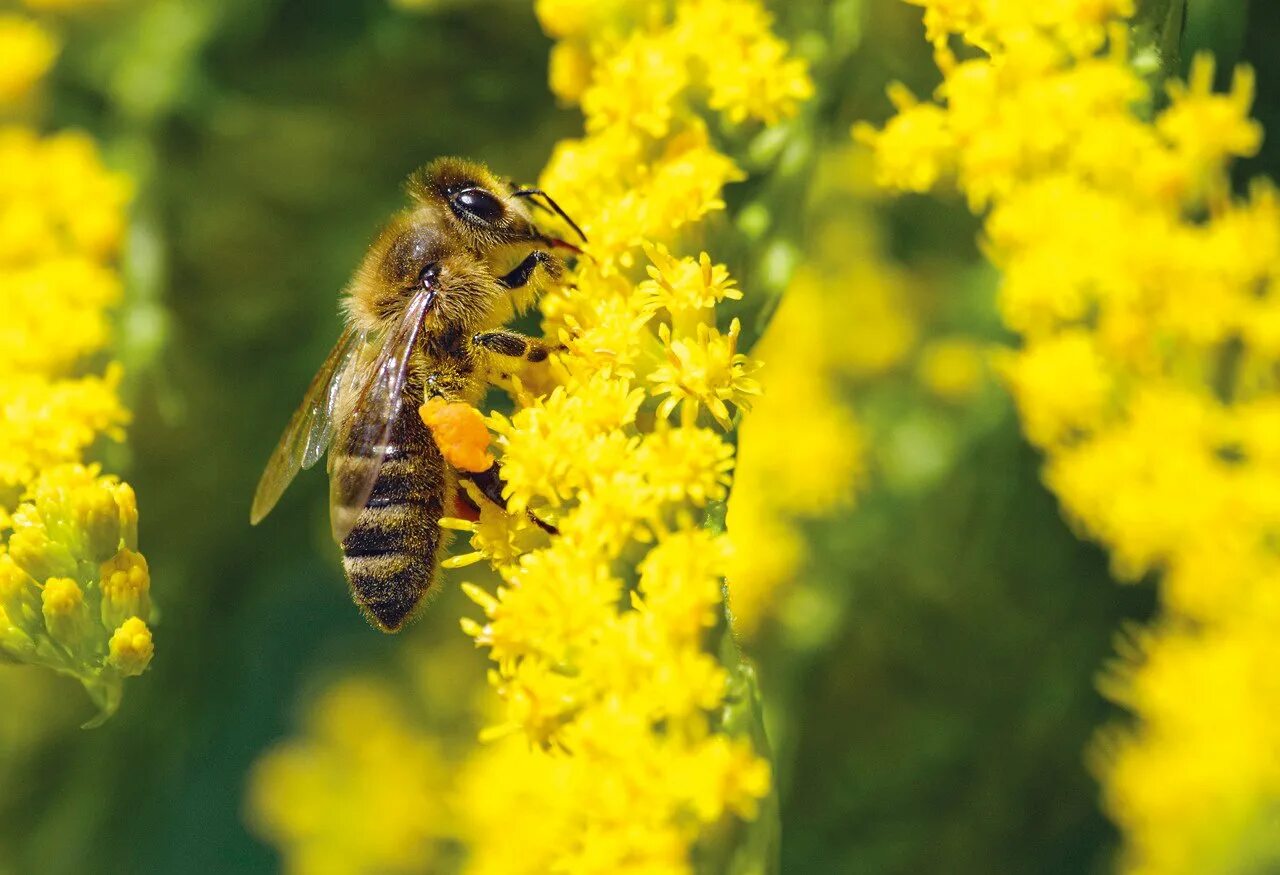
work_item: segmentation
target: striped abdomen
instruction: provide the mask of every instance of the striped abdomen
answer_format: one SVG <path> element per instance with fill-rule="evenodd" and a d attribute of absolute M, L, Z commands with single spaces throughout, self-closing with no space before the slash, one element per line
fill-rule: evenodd
<path fill-rule="evenodd" d="M 393 429 L 389 446 L 369 500 L 342 543 L 344 568 L 356 602 L 375 625 L 385 631 L 396 631 L 403 626 L 430 589 L 435 577 L 439 555 L 444 546 L 438 521 L 452 502 L 451 486 L 440 451 L 421 420 L 415 404 L 404 403 Z M 336 458 L 331 476 L 350 476 L 373 463 L 371 459 L 353 455 L 348 449 Z"/>

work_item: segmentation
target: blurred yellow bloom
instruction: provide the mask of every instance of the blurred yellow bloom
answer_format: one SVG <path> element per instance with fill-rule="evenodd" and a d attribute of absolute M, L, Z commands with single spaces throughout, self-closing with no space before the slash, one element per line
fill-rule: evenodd
<path fill-rule="evenodd" d="M 961 402 L 970 398 L 980 390 L 984 382 L 985 372 L 985 353 L 981 346 L 970 340 L 958 338 L 946 338 L 931 342 L 922 350 L 918 370 L 921 383 L 935 395 L 947 401 Z"/>
<path fill-rule="evenodd" d="M 102 377 L 91 376 L 71 379 L 50 379 L 44 376 L 20 372 L 8 372 L 0 382 L 0 402 L 8 417 L 0 426 L 0 503 L 12 507 L 23 485 L 31 481 L 40 469 L 78 459 L 100 435 L 116 438 L 122 436 L 120 427 L 128 418 L 116 392 L 120 377 L 119 367 L 111 366 Z"/>
<path fill-rule="evenodd" d="M 882 181 L 916 191 L 951 175 L 976 209 L 985 209 L 990 256 L 1003 272 L 1000 312 L 1024 343 L 999 363 L 1019 407 L 1027 436 L 1047 452 L 1046 478 L 1073 524 L 1109 547 L 1116 575 L 1128 580 L 1163 571 L 1165 620 L 1128 649 L 1105 689 L 1137 713 L 1137 728 L 1105 739 L 1098 757 L 1112 814 L 1126 831 L 1125 871 L 1164 874 L 1263 868 L 1277 855 L 1274 818 L 1280 800 L 1276 684 L 1271 630 L 1280 619 L 1280 462 L 1275 431 L 1280 400 L 1276 294 L 1280 271 L 1280 215 L 1272 185 L 1257 182 L 1246 197 L 1232 196 L 1228 162 L 1257 152 L 1262 130 L 1250 116 L 1254 76 L 1238 69 L 1227 94 L 1213 92 L 1213 60 L 1195 58 L 1189 83 L 1169 85 L 1169 103 L 1148 122 L 1136 109 L 1151 102 L 1145 82 L 1129 64 L 1123 18 L 1133 11 L 1129 0 L 1067 0 L 1045 4 L 1012 4 L 986 0 L 911 0 L 925 7 L 925 23 L 944 77 L 937 103 L 917 104 L 897 96 L 901 114 L 880 133 L 860 128 L 881 159 Z M 983 52 L 961 62 L 950 49 L 957 35 Z"/>
<path fill-rule="evenodd" d="M 624 125 L 634 128 L 652 138 L 661 139 L 669 132 L 676 99 L 685 89 L 688 83 L 679 45 L 662 34 L 635 32 L 596 62 L 591 83 L 582 94 L 581 104 L 586 120 L 588 133 Z"/>
<path fill-rule="evenodd" d="M 951 132 L 947 112 L 932 103 L 920 103 L 902 84 L 896 83 L 889 88 L 889 96 L 897 111 L 880 132 L 874 132 L 869 126 L 857 125 L 854 129 L 855 135 L 876 145 L 876 180 L 879 185 L 915 192 L 929 191 L 944 173 L 950 170 L 955 148 L 955 138 Z"/>
<path fill-rule="evenodd" d="M 866 439 L 839 387 L 848 328 L 859 323 L 856 318 L 843 319 L 835 326 L 829 315 L 838 308 L 857 304 L 862 297 L 828 284 L 803 267 L 794 278 L 756 351 L 769 365 L 761 371 L 762 395 L 742 421 L 739 458 L 728 509 L 728 529 L 739 548 L 731 554 L 729 581 L 735 629 L 749 637 L 767 617 L 780 615 L 802 571 L 807 550 L 800 521 L 818 518 L 851 501 L 864 476 Z"/>
<path fill-rule="evenodd" d="M 1072 441 L 1100 425 L 1112 410 L 1114 378 L 1091 333 L 1072 329 L 1008 355 L 1002 361 L 1010 389 L 1023 410 L 1023 427 L 1031 441 L 1043 446 L 1054 446 Z"/>
<path fill-rule="evenodd" d="M 677 4 L 675 28 L 685 48 L 704 77 L 709 91 L 708 106 L 723 113 L 730 122 L 738 123 L 750 119 L 771 123 L 794 114 L 800 103 L 812 96 L 813 87 L 805 60 L 788 56 L 790 47 L 772 32 L 772 19 L 763 6 L 753 0 L 696 0 Z"/>
<path fill-rule="evenodd" d="M 27 96 L 51 67 L 59 51 L 58 40 L 36 22 L 23 16 L 12 14 L 0 14 L 0 109 L 9 104 L 18 103 Z"/>
<path fill-rule="evenodd" d="M 332 873 L 430 873 L 438 841 L 451 833 L 448 805 L 448 770 L 435 740 L 416 729 L 396 690 L 375 679 L 355 676 L 330 686 L 309 708 L 303 720 L 303 735 L 272 748 L 256 763 L 249 777 L 248 816 L 252 829 L 281 848 L 285 859 L 284 871 L 298 875 L 328 875 Z"/>
<path fill-rule="evenodd" d="M 33 10 L 52 12 L 73 12 L 85 9 L 94 9 L 114 3 L 125 2 L 125 0 L 20 0 L 24 5 Z"/>

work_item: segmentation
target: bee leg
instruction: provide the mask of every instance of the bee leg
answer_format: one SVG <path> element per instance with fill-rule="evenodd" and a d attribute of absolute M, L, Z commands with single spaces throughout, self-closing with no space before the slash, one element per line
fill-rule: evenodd
<path fill-rule="evenodd" d="M 472 343 L 499 355 L 514 358 L 521 358 L 530 363 L 546 361 L 552 349 L 545 341 L 505 330 L 495 330 L 475 334 L 472 339 Z"/>
<path fill-rule="evenodd" d="M 538 265 L 542 264 L 553 277 L 558 277 L 561 270 L 561 263 L 555 258 L 542 250 L 536 250 L 531 253 L 512 270 L 503 276 L 498 278 L 498 282 L 507 289 L 521 288 L 529 283 Z"/>
<path fill-rule="evenodd" d="M 473 482 L 485 498 L 502 508 L 506 509 L 506 501 L 502 494 L 505 483 L 501 474 L 501 466 L 497 461 L 482 472 L 470 472 L 460 471 L 459 475 Z M 532 513 L 528 512 L 529 519 L 540 528 L 549 534 L 558 535 L 559 531 L 556 527 L 540 519 Z"/>

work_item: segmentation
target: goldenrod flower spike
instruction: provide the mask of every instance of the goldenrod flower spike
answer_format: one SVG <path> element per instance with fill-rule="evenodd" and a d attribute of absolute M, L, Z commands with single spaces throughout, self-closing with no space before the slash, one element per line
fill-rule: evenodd
<path fill-rule="evenodd" d="M 0 634 L 5 650 L 23 662 L 41 665 L 80 680 L 100 708 L 99 723 L 118 706 L 123 678 L 140 674 L 150 662 L 153 646 L 146 619 L 150 617 L 150 580 L 145 560 L 136 550 L 136 511 L 131 492 L 114 478 L 101 476 L 96 467 L 61 466 L 42 473 L 27 491 L 27 498 L 13 513 L 13 529 L 4 552 L 0 552 L 0 604 L 5 616 Z"/>
<path fill-rule="evenodd" d="M 741 175 L 732 160 L 716 151 L 698 112 L 718 112 L 730 124 L 790 115 L 811 89 L 804 66 L 770 30 L 770 18 L 756 0 L 701 0 L 684 4 L 539 2 L 537 9 L 549 31 L 564 38 L 552 54 L 556 92 L 582 102 L 587 136 L 560 144 L 541 180 L 584 225 L 593 259 L 580 261 L 570 282 L 541 301 L 548 331 L 565 344 L 560 384 L 544 394 L 523 396 L 514 415 L 489 417 L 514 519 L 552 514 L 560 534 L 549 539 L 502 531 L 482 510 L 471 541 L 501 576 L 496 591 L 465 584 L 482 617 L 463 619 L 463 628 L 493 659 L 492 682 L 505 710 L 485 734 L 497 747 L 468 767 L 464 788 L 482 786 L 469 776 L 488 775 L 487 802 L 468 794 L 462 807 L 471 852 L 468 873 L 692 871 L 691 850 L 708 824 L 755 818 L 771 787 L 769 763 L 725 716 L 729 685 L 742 683 L 744 667 L 707 648 L 715 630 L 725 630 L 724 580 L 731 554 L 727 536 L 703 528 L 702 520 L 728 493 L 735 454 L 712 423 L 725 430 L 758 393 L 755 362 L 736 348 L 742 325 L 734 319 L 723 334 L 716 326 L 716 305 L 745 294 L 708 252 L 685 258 L 667 248 L 675 232 L 722 207 L 721 187 Z M 537 833 L 521 834 L 518 859 L 505 851 L 516 814 L 494 798 L 540 811 Z"/>
<path fill-rule="evenodd" d="M 123 236 L 129 182 L 104 168 L 92 140 L 82 134 L 62 133 L 43 138 L 27 128 L 0 126 L 0 313 L 0 410 L 0 536 L 0 655 L 79 679 L 99 709 L 89 726 L 107 719 L 119 705 L 125 678 L 143 673 L 152 658 L 150 579 L 145 559 L 137 551 L 137 506 L 132 488 L 82 461 L 85 451 L 101 437 L 120 439 L 127 415 L 116 393 L 122 370 L 113 362 L 97 373 L 85 364 L 104 353 L 110 340 L 108 309 L 121 299 L 121 283 L 113 264 Z M 18 80 L 27 91 L 55 54 L 52 38 L 21 18 L 0 15 L 0 105 L 12 98 Z M 46 2 L 31 6 L 71 6 Z"/>
<path fill-rule="evenodd" d="M 944 75 L 938 102 L 918 103 L 895 88 L 899 114 L 880 132 L 859 128 L 879 156 L 881 182 L 914 191 L 951 178 L 985 216 L 988 250 L 1003 274 L 999 305 L 1006 325 L 1021 335 L 1022 345 L 997 361 L 1016 399 L 1028 438 L 1047 453 L 1045 477 L 1073 524 L 1108 547 L 1116 575 L 1125 580 L 1161 573 L 1165 619 L 1131 643 L 1104 682 L 1105 692 L 1137 713 L 1136 728 L 1104 736 L 1094 750 L 1108 808 L 1125 833 L 1123 871 L 1163 875 L 1265 867 L 1275 859 L 1274 818 L 1280 803 L 1280 685 L 1276 685 L 1276 628 L 1280 626 L 1280 503 L 1280 331 L 1280 211 L 1271 182 L 1260 179 L 1243 198 L 1232 193 L 1230 161 L 1257 153 L 1263 132 L 1250 116 L 1254 74 L 1241 67 L 1226 94 L 1213 92 L 1214 61 L 1206 55 L 1193 60 L 1189 82 L 1168 85 L 1169 104 L 1148 120 L 1138 111 L 1152 102 L 1148 84 L 1132 64 L 1152 55 L 1147 46 L 1130 53 L 1124 32 L 1132 0 L 1007 3 L 990 0 L 911 0 L 925 9 L 925 24 Z M 957 36 L 985 52 L 959 62 L 947 46 Z"/>
<path fill-rule="evenodd" d="M 440 840 L 449 834 L 447 764 L 437 741 L 418 730 L 398 691 L 374 677 L 349 677 L 330 687 L 314 700 L 305 715 L 308 735 L 277 744 L 256 762 L 250 775 L 247 804 L 248 816 L 254 830 L 281 849 L 288 861 L 287 871 L 301 873 L 400 873 L 432 871 Z"/>

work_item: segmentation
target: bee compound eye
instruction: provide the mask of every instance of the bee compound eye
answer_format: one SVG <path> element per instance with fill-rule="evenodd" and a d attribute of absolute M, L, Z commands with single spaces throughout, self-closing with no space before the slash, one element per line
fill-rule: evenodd
<path fill-rule="evenodd" d="M 434 262 L 425 266 L 420 272 L 418 278 L 418 284 L 421 288 L 428 289 L 434 288 L 438 283 L 440 273 L 439 264 Z"/>
<path fill-rule="evenodd" d="M 456 194 L 453 199 L 454 207 L 473 218 L 489 224 L 495 223 L 502 218 L 504 210 L 500 201 L 490 193 L 480 188 L 467 188 Z"/>

